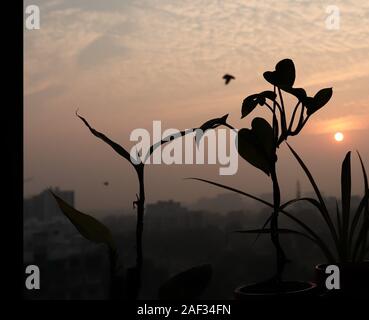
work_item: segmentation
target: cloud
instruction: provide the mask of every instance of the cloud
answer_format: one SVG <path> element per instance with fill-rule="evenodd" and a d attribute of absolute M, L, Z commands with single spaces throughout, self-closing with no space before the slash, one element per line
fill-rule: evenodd
<path fill-rule="evenodd" d="M 322 134 L 333 133 L 339 131 L 345 132 L 349 131 L 364 130 L 369 128 L 369 114 L 367 115 L 359 115 L 361 116 L 354 115 L 350 115 L 336 118 L 332 118 L 324 120 L 315 119 L 309 126 L 308 132 L 311 134 Z"/>
<path fill-rule="evenodd" d="M 77 58 L 77 61 L 80 66 L 84 68 L 89 68 L 97 66 L 101 66 L 105 62 L 116 57 L 123 57 L 127 55 L 129 51 L 124 45 L 118 44 L 114 38 L 110 36 L 106 35 L 102 35 L 93 41 L 80 51 Z"/>

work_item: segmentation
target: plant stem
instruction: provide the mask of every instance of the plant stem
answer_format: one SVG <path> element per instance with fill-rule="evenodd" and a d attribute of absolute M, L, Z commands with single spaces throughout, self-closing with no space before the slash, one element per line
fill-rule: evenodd
<path fill-rule="evenodd" d="M 138 176 L 139 184 L 139 195 L 137 201 L 135 201 L 137 212 L 136 237 L 136 280 L 135 284 L 136 284 L 134 295 L 136 301 L 139 297 L 141 285 L 143 259 L 142 238 L 143 234 L 144 216 L 145 197 L 144 180 L 144 165 L 142 164 L 135 167 Z"/>
<path fill-rule="evenodd" d="M 280 206 L 280 190 L 277 176 L 276 171 L 276 162 L 274 162 L 272 168 L 271 173 L 271 177 L 273 185 L 273 203 L 274 209 L 271 220 L 271 239 L 274 246 L 276 250 L 277 272 L 276 276 L 276 280 L 278 284 L 282 281 L 282 275 L 286 261 L 286 257 L 284 252 L 280 244 L 278 228 L 278 217 Z"/>

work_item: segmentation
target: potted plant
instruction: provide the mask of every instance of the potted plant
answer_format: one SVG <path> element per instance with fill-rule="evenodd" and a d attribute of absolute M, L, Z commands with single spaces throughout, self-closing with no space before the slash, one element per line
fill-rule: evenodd
<path fill-rule="evenodd" d="M 77 117 L 81 120 L 93 135 L 107 144 L 118 154 L 131 164 L 137 174 L 138 186 L 138 190 L 137 199 L 133 202 L 133 206 L 136 210 L 137 217 L 136 230 L 136 262 L 135 266 L 127 268 L 123 273 L 119 260 L 119 254 L 111 232 L 105 225 L 90 215 L 81 212 L 71 206 L 55 194 L 52 193 L 58 205 L 62 212 L 71 222 L 83 237 L 92 242 L 105 244 L 108 248 L 110 269 L 110 299 L 139 299 L 142 285 L 143 253 L 143 238 L 145 203 L 145 194 L 144 171 L 146 161 L 158 147 L 190 133 L 209 130 L 224 124 L 228 115 L 207 121 L 198 128 L 184 130 L 166 137 L 150 146 L 147 153 L 143 155 L 139 152 L 135 155 L 131 155 L 126 148 L 112 140 L 103 133 L 98 131 L 91 126 L 87 120 L 76 112 Z M 200 296 L 210 281 L 212 273 L 212 267 L 208 264 L 191 268 L 171 277 L 158 290 L 158 296 L 162 299 L 180 299 L 178 298 L 194 299 Z"/>
<path fill-rule="evenodd" d="M 333 251 L 326 242 L 323 252 L 327 261 L 315 267 L 316 281 L 321 292 L 353 296 L 369 295 L 369 261 L 365 260 L 369 253 L 369 193 L 368 180 L 365 167 L 359 152 L 358 155 L 361 166 L 364 185 L 364 191 L 355 211 L 352 211 L 351 198 L 351 152 L 347 153 L 342 163 L 341 174 L 341 206 L 336 200 L 336 205 L 335 212 L 329 212 L 329 207 L 311 173 L 301 158 L 292 147 L 288 146 L 302 168 L 315 192 L 316 199 L 307 197 L 292 200 L 282 205 L 282 210 L 299 201 L 309 202 L 316 210 L 320 214 L 328 229 L 331 240 L 333 244 Z M 340 278 L 340 290 L 327 290 L 326 283 L 326 279 L 330 275 L 326 273 L 326 267 L 333 264 L 339 266 Z M 309 235 L 314 239 L 314 233 Z"/>
<path fill-rule="evenodd" d="M 293 88 L 296 76 L 294 62 L 290 59 L 285 59 L 278 62 L 274 71 L 268 71 L 264 73 L 264 79 L 273 85 L 273 90 L 264 91 L 260 93 L 250 95 L 243 100 L 241 112 L 241 119 L 247 117 L 259 105 L 271 113 L 270 121 L 261 117 L 257 117 L 252 120 L 251 128 L 243 128 L 238 131 L 236 143 L 239 155 L 250 164 L 264 172 L 271 181 L 273 193 L 273 204 L 247 193 L 225 185 L 204 179 L 190 178 L 215 185 L 241 194 L 254 199 L 272 207 L 273 211 L 269 219 L 261 229 L 253 230 L 242 230 L 237 232 L 259 234 L 263 233 L 270 234 L 271 241 L 275 249 L 276 257 L 275 261 L 276 269 L 275 275 L 267 281 L 239 287 L 235 291 L 235 299 L 259 299 L 283 297 L 293 297 L 311 295 L 315 288 L 315 284 L 296 281 L 283 281 L 283 273 L 287 258 L 280 242 L 280 234 L 287 233 L 296 233 L 297 231 L 279 228 L 279 214 L 281 210 L 281 194 L 277 169 L 278 162 L 277 151 L 282 143 L 286 141 L 289 137 L 298 135 L 314 113 L 328 103 L 332 95 L 332 88 L 326 88 L 319 91 L 311 98 L 303 88 Z M 284 101 L 282 92 L 287 93 L 295 97 L 297 101 L 289 119 Z M 229 128 L 234 128 L 228 124 Z"/>

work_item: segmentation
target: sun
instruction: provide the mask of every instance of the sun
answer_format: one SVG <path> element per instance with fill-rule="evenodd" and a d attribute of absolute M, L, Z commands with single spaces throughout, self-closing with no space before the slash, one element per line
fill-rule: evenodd
<path fill-rule="evenodd" d="M 334 139 L 338 142 L 340 142 L 344 140 L 344 136 L 343 133 L 340 132 L 336 132 L 334 135 Z"/>

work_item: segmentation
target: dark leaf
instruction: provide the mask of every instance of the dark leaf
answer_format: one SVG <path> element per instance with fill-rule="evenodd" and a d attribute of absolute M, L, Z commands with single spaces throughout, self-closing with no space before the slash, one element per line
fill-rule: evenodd
<path fill-rule="evenodd" d="M 222 125 L 225 125 L 229 114 L 227 114 L 219 118 L 215 118 L 207 121 L 203 124 L 201 125 L 199 129 L 196 129 L 196 131 L 195 140 L 197 144 L 199 143 L 206 130 L 213 129 L 214 129 Z"/>
<path fill-rule="evenodd" d="M 364 238 L 364 242 L 362 246 L 362 249 L 360 254 L 359 259 L 363 259 L 365 254 L 365 245 L 368 243 L 369 231 L 369 189 L 368 180 L 365 167 L 362 160 L 361 156 L 359 152 L 357 152 L 361 164 L 364 181 L 364 197 L 366 197 L 366 199 L 364 209 L 364 218 L 366 226 L 367 227 L 365 233 L 363 237 Z"/>
<path fill-rule="evenodd" d="M 273 212 L 264 223 L 261 229 L 261 230 L 265 230 L 267 226 L 271 221 L 273 216 Z M 257 243 L 256 242 L 259 238 L 261 234 L 262 233 L 258 233 L 253 243 Z"/>
<path fill-rule="evenodd" d="M 295 96 L 298 100 L 302 101 L 306 101 L 305 100 L 307 97 L 306 91 L 302 88 L 283 87 L 282 87 L 281 88 L 281 89 Z"/>
<path fill-rule="evenodd" d="M 278 62 L 275 68 L 275 71 L 268 71 L 264 73 L 264 78 L 270 83 L 278 87 L 292 87 L 294 83 L 296 74 L 295 71 L 295 67 L 293 61 L 290 59 L 285 59 Z"/>
<path fill-rule="evenodd" d="M 211 279 L 212 275 L 212 268 L 210 264 L 204 264 L 206 265 L 197 266 L 175 275 L 162 285 L 159 290 L 159 299 L 164 300 L 186 300 L 197 299 L 204 291 L 207 287 Z"/>
<path fill-rule="evenodd" d="M 287 143 L 287 145 L 305 173 L 309 180 L 310 184 L 311 184 L 318 199 L 320 204 L 319 208 L 321 209 L 319 210 L 323 217 L 329 228 L 336 245 L 337 247 L 338 245 L 338 237 L 331 218 L 330 217 L 325 203 L 321 193 L 312 175 L 303 161 L 294 149 Z"/>
<path fill-rule="evenodd" d="M 117 153 L 130 162 L 131 162 L 131 160 L 129 152 L 127 151 L 120 145 L 110 139 L 102 133 L 98 131 L 91 127 L 87 120 L 81 116 L 77 113 L 76 114 L 84 123 L 88 128 L 92 134 L 96 137 L 100 139 L 112 147 Z"/>
<path fill-rule="evenodd" d="M 322 239 L 307 225 L 302 221 L 281 208 L 279 211 L 292 220 L 306 231 L 315 241 L 314 241 L 319 247 L 325 255 L 328 261 L 332 262 L 336 261 L 329 249 Z M 262 199 L 240 190 L 235 188 L 224 185 L 219 183 L 204 179 L 196 178 L 187 178 L 190 179 L 200 181 L 222 188 L 242 195 L 257 201 L 271 208 L 275 208 L 273 204 Z"/>
<path fill-rule="evenodd" d="M 349 228 L 350 218 L 350 211 L 351 189 L 351 161 L 350 157 L 352 152 L 348 152 L 346 155 L 344 160 L 342 164 L 341 175 L 341 190 L 342 212 L 342 235 L 343 239 L 342 240 L 343 246 L 345 246 L 344 250 L 344 254 L 347 254 L 347 244 Z"/>
<path fill-rule="evenodd" d="M 342 224 L 340 212 L 338 202 L 336 199 L 336 210 L 337 224 L 338 232 L 338 236 L 342 236 Z"/>
<path fill-rule="evenodd" d="M 271 229 L 267 229 L 263 228 L 265 229 L 259 229 L 245 230 L 241 230 L 233 231 L 236 233 L 255 234 L 269 234 L 273 231 Z M 278 233 L 281 234 L 296 234 L 301 235 L 309 239 L 315 241 L 311 237 L 301 232 L 294 230 L 283 228 L 278 228 Z"/>
<path fill-rule="evenodd" d="M 264 172 L 268 175 L 270 174 L 271 167 L 275 158 L 274 137 L 273 130 L 269 123 L 262 118 L 255 118 L 252 122 L 252 129 L 243 129 L 239 130 L 236 141 L 239 155 L 251 164 Z"/>
<path fill-rule="evenodd" d="M 249 114 L 255 109 L 258 104 L 258 94 L 254 94 L 247 97 L 243 100 L 241 111 L 241 119 L 245 117 Z"/>
<path fill-rule="evenodd" d="M 271 100 L 275 100 L 276 98 L 276 94 L 272 91 L 263 91 L 262 93 L 256 94 L 251 95 L 244 99 L 242 104 L 241 115 L 242 113 L 241 119 L 245 117 L 249 114 L 255 109 L 258 104 L 262 106 L 265 104 L 266 100 L 267 99 Z"/>
<path fill-rule="evenodd" d="M 98 243 L 103 243 L 107 244 L 111 248 L 115 248 L 114 243 L 110 231 L 107 227 L 97 220 L 91 216 L 78 211 L 52 192 L 51 192 L 56 200 L 58 205 L 62 212 L 72 223 L 83 237 L 93 242 Z"/>
<path fill-rule="evenodd" d="M 279 234 L 293 234 L 302 236 L 306 238 L 315 243 L 317 242 L 315 239 L 304 233 L 299 231 L 283 228 L 279 228 L 278 231 Z M 241 230 L 235 231 L 236 233 L 253 234 L 269 234 L 273 231 L 270 229 L 256 229 L 252 230 Z"/>
<path fill-rule="evenodd" d="M 260 93 L 260 96 L 266 99 L 272 100 L 273 101 L 275 100 L 277 96 L 275 92 L 268 90 L 266 91 L 264 91 Z"/>
<path fill-rule="evenodd" d="M 355 234 L 356 228 L 357 227 L 359 222 L 362 215 L 365 211 L 365 206 L 369 205 L 368 204 L 369 198 L 369 190 L 367 191 L 363 197 L 360 202 L 355 212 L 354 216 L 352 220 L 351 225 L 349 240 L 349 244 L 351 245 Z"/>
<path fill-rule="evenodd" d="M 307 109 L 307 115 L 309 116 L 311 115 L 328 103 L 332 96 L 333 92 L 332 88 L 324 88 L 326 89 L 322 89 L 318 92 L 316 94 L 313 98 L 309 97 L 305 98 L 303 102 Z"/>

